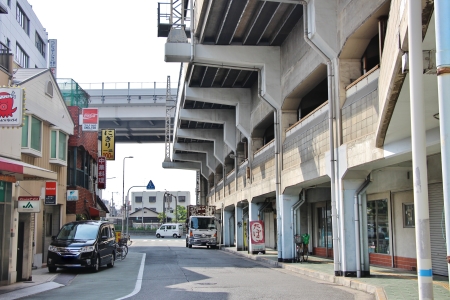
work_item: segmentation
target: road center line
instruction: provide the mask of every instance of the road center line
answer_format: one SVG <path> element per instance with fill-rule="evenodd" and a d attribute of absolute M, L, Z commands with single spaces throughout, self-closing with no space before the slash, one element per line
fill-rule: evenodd
<path fill-rule="evenodd" d="M 132 293 L 129 294 L 121 298 L 116 299 L 119 300 L 125 299 L 131 297 L 135 295 L 140 291 L 142 284 L 143 273 L 144 269 L 145 263 L 146 254 L 144 253 L 142 258 L 140 267 L 136 283 L 135 287 Z"/>

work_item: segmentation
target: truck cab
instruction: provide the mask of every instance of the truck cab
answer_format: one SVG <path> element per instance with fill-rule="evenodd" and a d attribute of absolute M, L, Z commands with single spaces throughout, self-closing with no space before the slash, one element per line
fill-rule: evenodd
<path fill-rule="evenodd" d="M 186 247 L 191 248 L 195 245 L 196 246 L 205 246 L 208 248 L 216 248 L 217 244 L 217 222 L 213 212 L 210 207 L 196 206 L 189 206 L 188 209 L 188 217 L 186 226 L 187 228 L 186 243 Z"/>

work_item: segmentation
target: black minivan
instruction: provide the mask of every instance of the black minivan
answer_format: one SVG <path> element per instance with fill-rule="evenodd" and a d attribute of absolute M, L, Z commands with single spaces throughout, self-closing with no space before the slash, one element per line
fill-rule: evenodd
<path fill-rule="evenodd" d="M 56 272 L 58 267 L 63 268 L 82 267 L 91 268 L 94 272 L 98 271 L 99 267 L 105 264 L 109 267 L 113 267 L 116 254 L 115 229 L 112 223 L 103 221 L 88 220 L 67 223 L 62 227 L 57 236 L 52 237 L 52 241 L 48 249 L 48 253 L 47 264 L 49 272 Z"/>

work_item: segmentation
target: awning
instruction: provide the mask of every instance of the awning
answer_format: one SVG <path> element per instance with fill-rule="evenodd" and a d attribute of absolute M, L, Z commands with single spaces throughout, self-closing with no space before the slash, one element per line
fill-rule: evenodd
<path fill-rule="evenodd" d="M 0 174 L 9 175 L 15 176 L 17 180 L 57 180 L 57 173 L 52 171 L 29 164 L 25 163 L 21 161 L 11 159 L 3 157 L 0 157 Z"/>
<path fill-rule="evenodd" d="M 101 215 L 100 216 L 100 212 L 97 208 L 91 207 L 89 207 L 89 213 L 91 218 L 96 217 L 100 217 Z"/>

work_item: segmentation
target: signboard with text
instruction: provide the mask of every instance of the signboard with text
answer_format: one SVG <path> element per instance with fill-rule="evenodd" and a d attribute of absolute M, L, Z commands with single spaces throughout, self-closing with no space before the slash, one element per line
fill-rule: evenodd
<path fill-rule="evenodd" d="M 115 130 L 113 129 L 104 129 L 103 131 L 102 129 L 101 142 L 101 156 L 103 156 L 108 160 L 115 160 Z"/>
<path fill-rule="evenodd" d="M 48 40 L 49 46 L 49 67 L 54 77 L 57 78 L 57 40 L 55 39 L 50 39 Z"/>
<path fill-rule="evenodd" d="M 57 186 L 57 182 L 55 181 L 47 181 L 45 184 L 45 200 L 44 204 L 47 205 L 56 205 Z"/>
<path fill-rule="evenodd" d="M 19 196 L 18 199 L 18 212 L 21 213 L 36 213 L 40 212 L 40 197 L 38 196 Z"/>
<path fill-rule="evenodd" d="M 20 88 L 0 88 L 0 127 L 21 127 L 23 123 L 23 113 L 24 91 Z"/>
<path fill-rule="evenodd" d="M 98 159 L 98 189 L 106 189 L 106 159 L 104 156 L 100 156 Z"/>
<path fill-rule="evenodd" d="M 79 199 L 79 195 L 78 190 L 67 190 L 67 201 L 78 201 Z"/>
<path fill-rule="evenodd" d="M 264 222 L 262 221 L 250 221 L 250 227 L 249 231 L 251 247 L 251 251 L 265 251 L 265 239 L 264 226 Z"/>
<path fill-rule="evenodd" d="M 85 131 L 98 131 L 99 127 L 98 108 L 83 108 L 82 111 L 82 130 Z"/>

